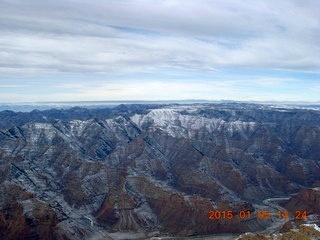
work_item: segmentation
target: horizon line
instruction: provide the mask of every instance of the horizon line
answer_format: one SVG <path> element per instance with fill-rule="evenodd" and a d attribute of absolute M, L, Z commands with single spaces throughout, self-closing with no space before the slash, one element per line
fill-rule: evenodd
<path fill-rule="evenodd" d="M 0 102 L 0 105 L 32 105 L 41 104 L 45 105 L 56 104 L 62 104 L 83 103 L 81 104 L 88 103 L 102 103 L 100 104 L 107 103 L 137 103 L 141 102 L 146 103 L 152 103 L 163 102 L 170 103 L 181 102 L 210 103 L 226 102 L 243 103 L 264 103 L 266 104 L 271 103 L 304 104 L 320 104 L 320 100 L 318 101 L 311 101 L 289 100 L 242 100 L 222 99 L 218 100 L 196 99 L 182 99 L 180 100 L 170 99 L 168 100 L 87 100 L 89 101 L 82 100 L 76 101 L 78 100 L 70 101 L 38 101 L 16 102 Z"/>

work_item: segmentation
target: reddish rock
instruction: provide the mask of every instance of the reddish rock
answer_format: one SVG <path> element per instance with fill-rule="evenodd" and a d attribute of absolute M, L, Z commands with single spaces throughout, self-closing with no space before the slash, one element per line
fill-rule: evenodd
<path fill-rule="evenodd" d="M 312 189 L 304 189 L 298 194 L 294 196 L 285 204 L 285 208 L 290 211 L 294 213 L 297 211 L 307 211 L 308 214 L 312 214 L 316 213 L 319 214 L 320 204 L 320 190 Z"/>

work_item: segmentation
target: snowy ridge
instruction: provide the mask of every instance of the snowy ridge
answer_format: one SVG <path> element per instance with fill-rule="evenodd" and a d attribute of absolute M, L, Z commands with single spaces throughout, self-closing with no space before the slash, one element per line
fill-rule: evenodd
<path fill-rule="evenodd" d="M 227 122 L 222 119 L 218 118 L 207 118 L 202 116 L 186 115 L 181 114 L 178 110 L 167 108 L 169 109 L 157 109 L 151 110 L 148 114 L 144 115 L 135 114 L 130 118 L 134 123 L 141 128 L 147 123 L 151 123 L 153 127 L 161 129 L 165 131 L 170 135 L 174 137 L 186 137 L 192 135 L 192 132 L 202 129 L 209 132 L 220 131 L 224 129 L 231 133 L 237 132 L 250 131 L 255 131 L 256 122 L 245 122 L 239 121 Z"/>

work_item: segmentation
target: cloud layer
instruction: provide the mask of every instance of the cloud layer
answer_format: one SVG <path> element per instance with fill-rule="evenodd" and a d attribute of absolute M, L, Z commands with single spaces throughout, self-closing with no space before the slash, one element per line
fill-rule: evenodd
<path fill-rule="evenodd" d="M 45 100 L 44 93 L 51 100 L 59 99 L 80 100 L 84 97 L 90 100 L 129 99 L 184 99 L 188 98 L 209 99 L 244 99 L 248 97 L 254 99 L 287 99 L 296 98 L 296 90 L 302 87 L 306 91 L 299 98 L 303 99 L 307 96 L 314 100 L 319 87 L 320 57 L 320 1 L 316 0 L 301 1 L 297 0 L 245 0 L 241 1 L 227 0 L 99 0 L 95 1 L 69 0 L 44 1 L 39 0 L 0 0 L 0 90 L 1 94 L 0 101 L 17 101 L 18 95 L 23 96 L 22 100 Z M 282 88 L 283 92 L 270 91 L 273 87 L 284 86 L 293 80 L 297 89 L 287 92 Z M 242 72 L 239 77 L 224 72 L 231 69 Z M 314 74 L 309 78 L 299 78 L 304 74 Z M 251 71 L 261 71 L 253 77 Z M 273 76 L 273 71 L 279 71 L 278 76 Z M 296 72 L 300 76 L 292 76 L 291 72 Z M 189 77 L 188 82 L 180 80 Z M 259 91 L 264 88 L 269 92 Z M 37 80 L 41 84 L 33 84 Z"/>
<path fill-rule="evenodd" d="M 0 74 L 14 74 L 48 72 L 116 72 L 156 70 L 166 68 L 190 69 L 211 71 L 221 67 L 284 69 L 307 71 L 320 71 L 320 50 L 318 42 L 320 38 L 320 1 L 253 1 L 163 0 L 86 1 L 9 1 L 1 1 L 0 20 Z"/>

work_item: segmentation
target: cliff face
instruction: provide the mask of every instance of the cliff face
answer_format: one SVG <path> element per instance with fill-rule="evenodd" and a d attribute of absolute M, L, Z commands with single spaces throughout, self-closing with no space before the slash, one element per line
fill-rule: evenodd
<path fill-rule="evenodd" d="M 285 208 L 292 212 L 294 212 L 297 210 L 302 210 L 307 212 L 307 214 L 319 214 L 320 204 L 320 188 L 315 188 L 313 189 L 305 189 L 300 192 L 300 193 L 293 196 L 290 199 L 285 205 Z"/>
<path fill-rule="evenodd" d="M 17 121 L 18 115 L 11 122 L 7 119 L 2 125 L 16 125 L 0 131 L 0 180 L 2 193 L 0 199 L 0 231 L 11 235 L 17 230 L 25 234 L 37 234 L 44 240 L 49 232 L 58 238 L 80 239 L 92 237 L 99 239 L 117 238 L 116 233 L 129 231 L 140 236 L 150 236 L 155 233 L 178 235 L 182 236 L 213 233 L 254 231 L 263 227 L 263 223 L 255 219 L 248 221 L 241 220 L 236 214 L 232 220 L 226 219 L 214 221 L 208 219 L 209 211 L 213 209 L 238 211 L 248 209 L 254 210 L 252 204 L 269 197 L 289 194 L 320 181 L 320 115 L 318 111 L 276 109 L 258 105 L 235 104 L 178 106 L 147 106 L 141 105 L 123 106 L 110 110 L 95 110 L 75 109 L 71 110 L 36 112 L 36 118 L 29 115 L 23 120 Z M 8 201 L 11 186 L 19 190 Z"/>
<path fill-rule="evenodd" d="M 34 195 L 25 191 L 19 186 L 15 184 L 5 183 L 1 185 L 0 191 L 3 197 L 2 196 L 0 215 L 0 238 L 3 239 L 63 239 L 64 235 L 57 225 L 59 221 L 55 212 L 47 203 L 44 203 L 36 199 Z"/>

